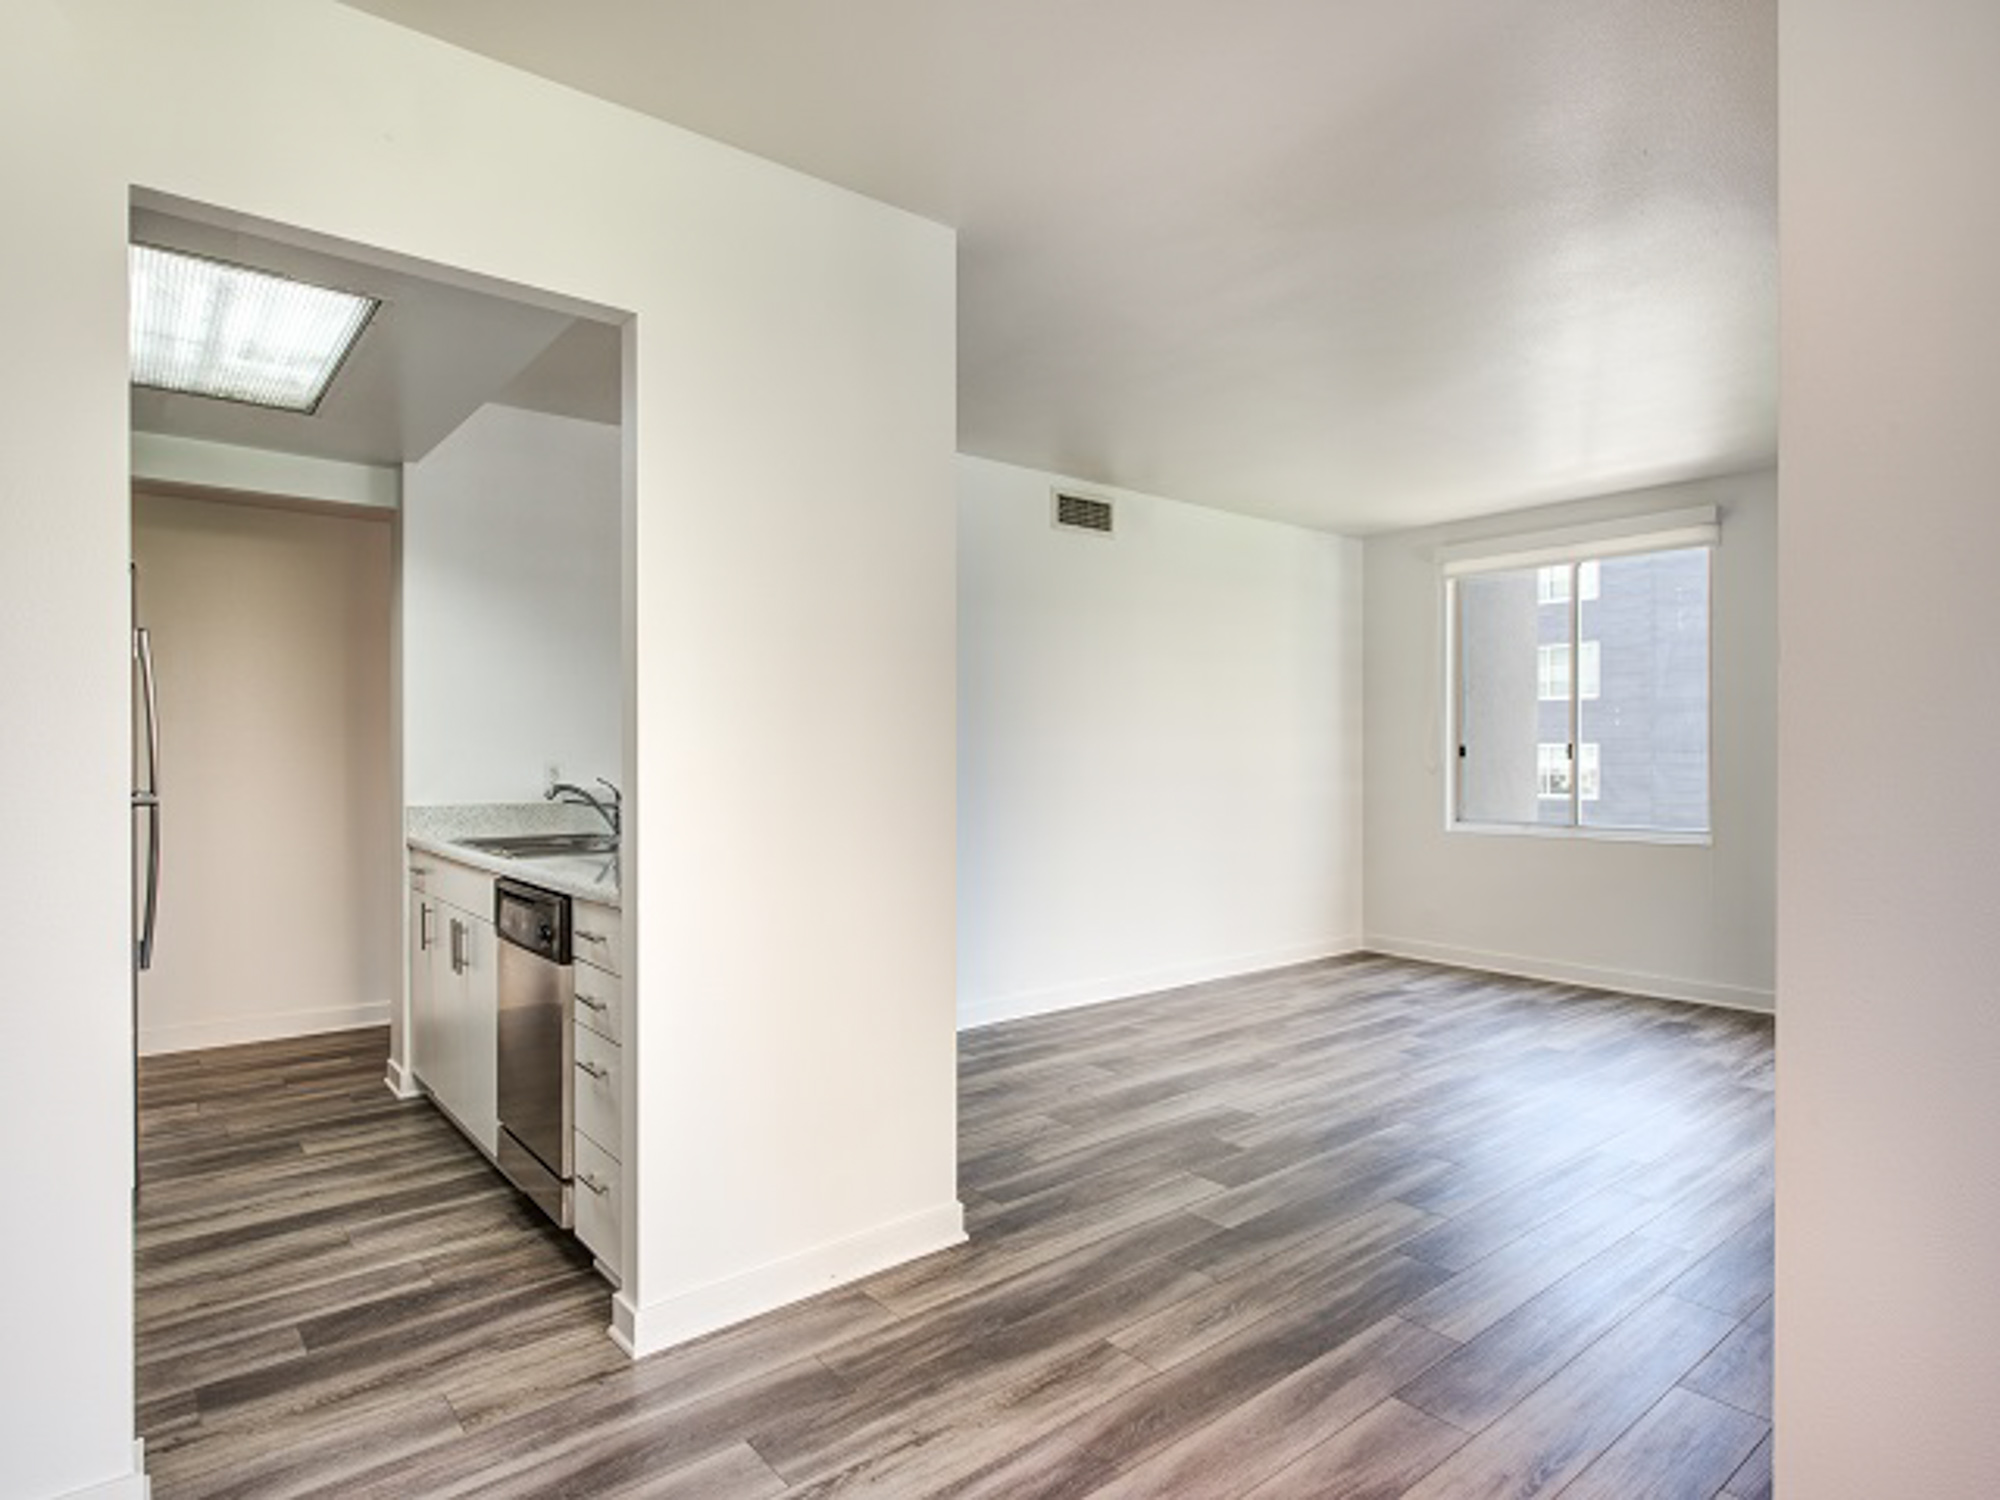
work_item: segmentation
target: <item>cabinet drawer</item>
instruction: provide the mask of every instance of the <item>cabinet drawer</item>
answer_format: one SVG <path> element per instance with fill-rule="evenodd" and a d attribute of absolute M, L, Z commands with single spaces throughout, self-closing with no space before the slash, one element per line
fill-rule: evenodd
<path fill-rule="evenodd" d="M 429 852 L 411 850 L 409 861 L 412 887 L 463 912 L 491 922 L 494 915 L 493 877 L 490 873 L 450 861 Z"/>
<path fill-rule="evenodd" d="M 573 967 L 575 1007 L 574 1015 L 577 1023 L 613 1043 L 622 1043 L 622 981 L 618 975 L 580 962 Z"/>
<path fill-rule="evenodd" d="M 610 1156 L 617 1157 L 621 1150 L 622 1053 L 620 1047 L 580 1024 L 575 1029 L 575 1065 L 574 1124 L 577 1131 L 585 1135 Z"/>
<path fill-rule="evenodd" d="M 573 952 L 576 960 L 616 974 L 623 974 L 621 913 L 616 909 L 590 902 L 576 901 L 573 907 Z"/>
<path fill-rule="evenodd" d="M 620 1227 L 622 1220 L 622 1175 L 620 1163 L 579 1132 L 575 1139 L 575 1175 L 573 1187 L 574 1227 L 577 1236 L 615 1276 L 622 1276 L 620 1257 Z"/>

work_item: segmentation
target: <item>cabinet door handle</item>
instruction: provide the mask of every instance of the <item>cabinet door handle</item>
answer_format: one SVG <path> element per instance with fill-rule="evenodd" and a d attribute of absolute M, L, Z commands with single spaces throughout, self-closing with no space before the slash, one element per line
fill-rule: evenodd
<path fill-rule="evenodd" d="M 603 1013 L 608 1011 L 608 1003 L 579 992 L 575 994 L 576 1002 L 597 1013 Z"/>
<path fill-rule="evenodd" d="M 580 1173 L 577 1178 L 578 1182 L 594 1194 L 601 1197 L 607 1195 L 610 1190 L 609 1185 L 601 1182 L 591 1174 L 585 1173 Z"/>
<path fill-rule="evenodd" d="M 467 965 L 464 940 L 466 935 L 466 929 L 463 923 L 454 917 L 451 923 L 451 961 L 454 973 L 463 973 Z"/>
<path fill-rule="evenodd" d="M 608 1070 L 602 1065 L 585 1060 L 579 1060 L 576 1065 L 579 1069 L 594 1079 L 601 1081 L 607 1079 L 609 1075 Z"/>
<path fill-rule="evenodd" d="M 427 903 L 420 905 L 420 951 L 427 951 L 432 947 L 433 941 L 432 925 L 435 912 L 433 907 Z"/>

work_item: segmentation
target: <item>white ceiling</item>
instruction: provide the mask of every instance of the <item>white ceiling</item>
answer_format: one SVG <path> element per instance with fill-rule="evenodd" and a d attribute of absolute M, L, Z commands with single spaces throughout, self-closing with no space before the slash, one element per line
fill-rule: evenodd
<path fill-rule="evenodd" d="M 956 226 L 961 235 L 960 447 L 967 452 L 1354 533 L 1761 465 L 1776 454 L 1776 0 L 904 0 L 593 0 L 352 0 L 348 3 Z"/>
<path fill-rule="evenodd" d="M 287 232 L 228 214 L 184 215 L 142 206 L 131 211 L 132 239 L 374 296 L 382 303 L 314 414 L 295 413 L 133 386 L 130 395 L 134 430 L 356 462 L 386 464 L 419 459 L 489 400 L 614 424 L 620 416 L 619 329 L 382 264 L 380 257 L 363 258 L 304 244 Z"/>

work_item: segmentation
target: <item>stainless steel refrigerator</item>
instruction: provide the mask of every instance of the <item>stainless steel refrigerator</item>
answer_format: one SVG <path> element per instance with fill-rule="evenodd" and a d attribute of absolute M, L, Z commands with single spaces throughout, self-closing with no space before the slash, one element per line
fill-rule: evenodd
<path fill-rule="evenodd" d="M 139 1181 L 138 1155 L 139 1135 L 137 1089 L 140 975 L 152 965 L 159 904 L 161 857 L 161 806 L 159 788 L 159 721 L 158 698 L 149 631 L 140 622 L 137 567 L 131 570 L 134 740 L 131 804 L 133 816 L 134 967 L 132 1009 L 133 1042 L 134 1134 L 133 1183 L 136 1192 Z"/>

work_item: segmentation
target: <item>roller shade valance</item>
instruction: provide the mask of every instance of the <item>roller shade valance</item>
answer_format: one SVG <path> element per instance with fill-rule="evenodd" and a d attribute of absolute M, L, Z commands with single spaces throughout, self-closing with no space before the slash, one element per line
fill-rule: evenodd
<path fill-rule="evenodd" d="M 1439 548 L 1437 557 L 1446 578 L 1501 570 L 1539 566 L 1665 550 L 1716 545 L 1719 541 L 1719 514 L 1716 507 L 1705 506 L 1658 512 L 1466 542 Z"/>

